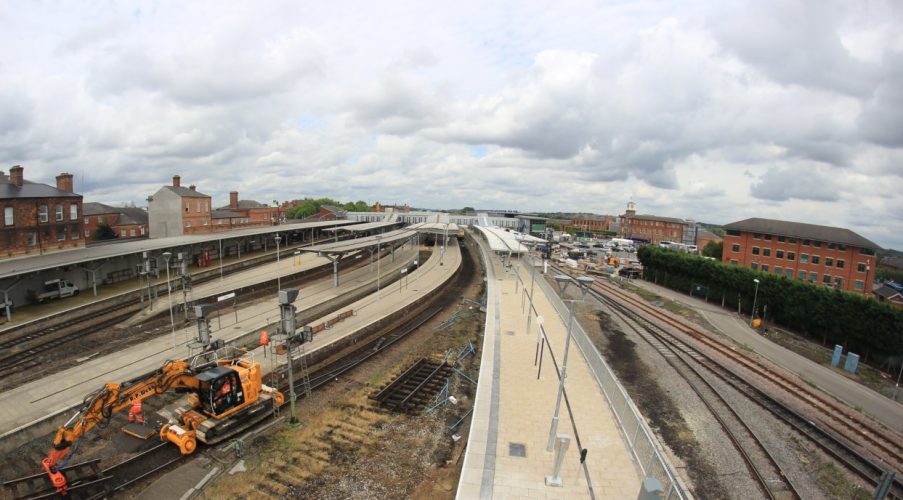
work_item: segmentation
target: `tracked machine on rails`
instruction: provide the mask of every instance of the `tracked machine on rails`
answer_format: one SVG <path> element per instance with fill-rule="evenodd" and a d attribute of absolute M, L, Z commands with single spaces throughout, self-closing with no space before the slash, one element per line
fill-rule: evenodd
<path fill-rule="evenodd" d="M 170 391 L 188 394 L 168 416 L 168 421 L 156 430 L 161 440 L 175 444 L 183 455 L 192 454 L 199 443 L 216 444 L 250 427 L 272 413 L 273 408 L 282 405 L 285 398 L 281 392 L 262 383 L 260 363 L 245 355 L 220 358 L 215 351 L 197 356 L 190 361 L 167 361 L 161 368 L 123 383 L 107 383 L 99 390 L 88 395 L 79 409 L 55 434 L 50 452 L 41 464 L 45 473 L 36 481 L 15 480 L 5 483 L 14 498 L 27 498 L 55 492 L 66 495 L 71 485 L 80 483 L 80 477 L 65 468 L 82 438 L 95 426 L 107 422 L 114 414 L 130 407 L 133 403 Z"/>

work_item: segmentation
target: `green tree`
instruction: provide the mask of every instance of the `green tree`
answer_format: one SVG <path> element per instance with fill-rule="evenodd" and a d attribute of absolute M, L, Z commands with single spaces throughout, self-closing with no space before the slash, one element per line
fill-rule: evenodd
<path fill-rule="evenodd" d="M 111 228 L 109 224 L 105 222 L 102 222 L 97 225 L 97 228 L 94 234 L 94 239 L 98 241 L 114 239 L 118 238 L 118 234 Z"/>
<path fill-rule="evenodd" d="M 718 260 L 722 260 L 723 250 L 723 241 L 721 242 L 709 241 L 705 246 L 702 251 L 702 255 L 705 256 L 714 258 Z"/>

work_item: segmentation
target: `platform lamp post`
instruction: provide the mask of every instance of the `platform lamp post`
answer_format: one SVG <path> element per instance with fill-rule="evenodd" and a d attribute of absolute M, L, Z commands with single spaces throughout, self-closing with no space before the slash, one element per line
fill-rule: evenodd
<path fill-rule="evenodd" d="M 172 292 L 170 276 L 170 269 L 169 264 L 172 253 L 170 252 L 165 252 L 162 254 L 166 266 L 167 278 L 167 284 L 169 311 L 171 321 L 171 325 L 173 348 L 174 353 L 176 349 L 176 342 L 173 311 L 172 308 Z"/>
<path fill-rule="evenodd" d="M 280 310 L 280 321 L 279 332 L 273 339 L 279 341 L 284 341 L 286 347 L 289 390 L 290 412 L 290 424 L 294 425 L 298 423 L 295 409 L 296 395 L 294 385 L 293 369 L 292 344 L 296 328 L 296 317 L 295 319 L 296 307 L 292 304 L 297 298 L 299 294 L 299 289 L 288 289 L 278 291 L 278 299 Z"/>
<path fill-rule="evenodd" d="M 377 259 L 377 284 L 378 300 L 380 295 L 380 259 L 380 245 L 381 235 L 376 235 L 377 247 L 376 253 Z"/>
<path fill-rule="evenodd" d="M 751 322 L 750 324 L 752 328 L 753 321 L 755 320 L 756 307 L 758 287 L 760 280 L 757 278 L 754 279 L 755 286 L 754 299 L 753 306 L 751 314 Z"/>
<path fill-rule="evenodd" d="M 575 299 L 569 299 L 569 313 L 568 324 L 565 348 L 563 358 L 558 391 L 555 409 L 551 424 L 547 446 L 547 451 L 552 452 L 556 440 L 558 424 L 560 412 L 560 407 L 564 389 L 564 385 L 567 374 L 567 364 L 572 332 L 574 316 L 574 303 L 578 301 Z M 564 274 L 555 275 L 555 280 L 563 296 L 569 284 L 575 282 L 580 286 L 581 294 L 581 301 L 586 294 L 589 286 L 594 282 L 593 278 L 586 276 L 577 277 L 576 279 Z"/>
<path fill-rule="evenodd" d="M 274 239 L 276 243 L 277 249 L 277 273 L 276 271 L 277 279 L 277 294 L 281 289 L 281 280 L 279 267 L 280 259 L 280 244 L 281 238 L 277 233 Z"/>

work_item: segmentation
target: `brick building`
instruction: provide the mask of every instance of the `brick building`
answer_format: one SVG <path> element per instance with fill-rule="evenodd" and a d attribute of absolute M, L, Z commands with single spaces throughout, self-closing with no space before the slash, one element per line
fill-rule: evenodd
<path fill-rule="evenodd" d="M 321 205 L 318 210 L 318 212 L 301 220 L 303 222 L 315 222 L 345 219 L 346 217 L 346 211 L 331 205 Z"/>
<path fill-rule="evenodd" d="M 84 235 L 86 240 L 96 239 L 97 229 L 100 224 L 105 223 L 115 232 L 119 240 L 123 240 L 135 238 L 143 238 L 148 236 L 148 214 L 144 209 L 137 207 L 115 207 L 95 202 L 85 202 L 84 207 Z"/>
<path fill-rule="evenodd" d="M 874 295 L 880 302 L 885 302 L 899 309 L 903 309 L 903 285 L 892 282 L 888 283 L 885 283 L 873 290 Z"/>
<path fill-rule="evenodd" d="M 25 180 L 23 167 L 16 165 L 11 168 L 9 177 L 0 171 L 0 230 L 0 258 L 20 255 L 40 253 L 62 249 L 80 247 L 84 246 L 82 223 L 82 196 L 73 192 L 73 175 L 66 173 L 62 173 L 56 177 L 56 187 Z"/>
<path fill-rule="evenodd" d="M 582 214 L 575 217 L 569 224 L 574 230 L 588 232 L 595 232 L 610 231 L 611 224 L 614 220 L 614 216 L 605 215 L 601 216 L 592 214 L 582 215 Z"/>
<path fill-rule="evenodd" d="M 196 190 L 194 184 L 187 188 L 180 186 L 180 175 L 174 175 L 171 185 L 162 187 L 148 199 L 149 232 L 151 238 L 160 238 L 213 232 L 211 221 L 211 197 Z"/>
<path fill-rule="evenodd" d="M 388 212 L 411 213 L 411 207 L 406 204 L 404 205 L 383 205 L 377 201 L 372 207 L 372 212 Z"/>
<path fill-rule="evenodd" d="M 618 233 L 621 238 L 633 239 L 657 244 L 663 241 L 682 242 L 688 226 L 687 222 L 681 219 L 651 215 L 636 214 L 634 202 L 628 202 L 626 212 L 619 216 Z"/>
<path fill-rule="evenodd" d="M 723 241 L 722 237 L 719 236 L 711 232 L 704 228 L 699 227 L 695 238 L 696 240 L 694 244 L 697 245 L 698 249 L 700 252 L 711 242 L 718 243 Z"/>
<path fill-rule="evenodd" d="M 873 272 L 876 261 L 876 252 L 880 246 L 848 229 L 785 221 L 756 218 L 752 218 L 725 225 L 723 262 L 748 267 L 755 270 L 855 292 L 870 295 L 873 287 Z"/>
<path fill-rule="evenodd" d="M 212 215 L 214 230 L 219 231 L 228 229 L 277 225 L 285 220 L 285 207 L 271 206 L 251 200 L 239 200 L 237 191 L 231 191 L 230 196 L 230 201 L 228 205 L 215 209 Z"/>

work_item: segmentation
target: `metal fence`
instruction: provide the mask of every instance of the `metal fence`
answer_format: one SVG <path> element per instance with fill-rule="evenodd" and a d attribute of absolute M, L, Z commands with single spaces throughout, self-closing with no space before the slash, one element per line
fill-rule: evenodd
<path fill-rule="evenodd" d="M 660 482 L 667 498 L 686 499 L 690 496 L 683 488 L 672 468 L 660 451 L 658 442 L 638 410 L 582 327 L 575 320 L 572 331 L 572 337 L 589 365 L 619 425 L 623 437 L 643 476 L 647 478 L 654 478 Z M 555 308 L 562 321 L 567 323 L 568 311 L 566 304 L 559 298 L 558 294 L 541 275 L 535 275 L 535 280 Z M 535 274 L 536 267 L 523 262 Z"/>

